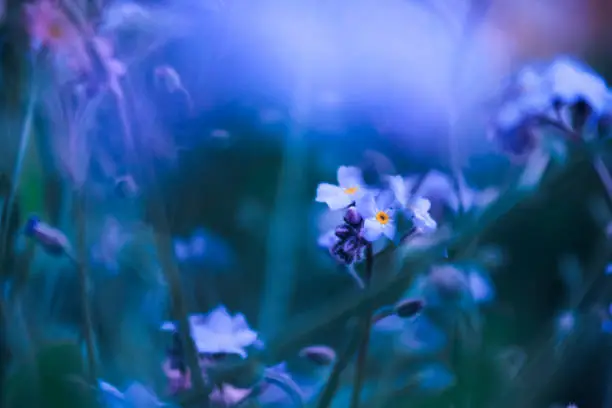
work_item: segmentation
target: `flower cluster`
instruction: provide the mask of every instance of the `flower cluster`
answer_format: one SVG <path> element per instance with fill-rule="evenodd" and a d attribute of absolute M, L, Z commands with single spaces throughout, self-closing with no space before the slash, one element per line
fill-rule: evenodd
<path fill-rule="evenodd" d="M 598 124 L 610 109 L 611 94 L 604 80 L 579 62 L 565 57 L 553 61 L 545 66 L 527 66 L 517 73 L 507 86 L 496 114 L 493 119 L 492 135 L 506 152 L 520 156 L 528 153 L 538 145 L 539 131 L 543 125 L 551 125 L 569 132 L 581 132 Z"/>
<path fill-rule="evenodd" d="M 397 237 L 397 229 L 399 217 L 403 216 L 411 221 L 410 233 L 417 232 L 430 232 L 436 229 L 437 224 L 429 214 L 430 202 L 426 199 L 417 196 L 413 197 L 404 180 L 401 176 L 387 177 L 384 189 L 376 189 L 368 187 L 364 182 L 361 171 L 355 167 L 340 166 L 337 173 L 338 185 L 322 183 L 317 188 L 316 201 L 327 204 L 330 210 L 345 210 L 344 223 L 333 230 L 335 236 L 329 251 L 341 262 L 348 265 L 362 260 L 365 247 L 374 242 L 384 238 L 394 241 Z"/>

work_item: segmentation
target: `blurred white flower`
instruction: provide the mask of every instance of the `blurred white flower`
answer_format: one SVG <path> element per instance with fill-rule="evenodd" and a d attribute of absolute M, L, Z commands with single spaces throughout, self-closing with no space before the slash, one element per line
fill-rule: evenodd
<path fill-rule="evenodd" d="M 224 306 L 219 306 L 212 311 L 207 315 L 196 314 L 189 317 L 192 337 L 199 353 L 221 353 L 236 354 L 246 359 L 247 353 L 244 349 L 254 344 L 258 341 L 258 335 L 255 331 L 251 330 L 243 314 L 230 315 Z M 176 330 L 175 324 L 167 322 L 162 325 L 162 330 Z"/>
<path fill-rule="evenodd" d="M 579 62 L 566 57 L 562 57 L 553 62 L 545 73 L 544 80 L 551 84 L 551 97 L 566 105 L 572 105 L 583 100 L 595 113 L 600 113 L 610 98 L 610 93 L 604 80 L 585 66 Z"/>
<path fill-rule="evenodd" d="M 435 231 L 437 227 L 436 221 L 430 216 L 429 211 L 431 207 L 430 201 L 424 198 L 417 198 L 411 206 L 412 216 L 413 214 L 413 220 L 415 227 L 421 231 L 426 233 Z"/>

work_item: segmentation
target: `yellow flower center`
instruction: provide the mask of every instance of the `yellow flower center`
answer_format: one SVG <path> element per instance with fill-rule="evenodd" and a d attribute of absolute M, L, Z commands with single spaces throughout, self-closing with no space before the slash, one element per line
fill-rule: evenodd
<path fill-rule="evenodd" d="M 386 212 L 382 211 L 378 211 L 375 217 L 377 221 L 381 224 L 385 225 L 386 224 L 390 221 L 390 217 L 389 216 Z"/>
<path fill-rule="evenodd" d="M 355 194 L 358 190 L 359 188 L 356 186 L 352 186 L 354 187 L 345 188 L 344 191 L 347 194 L 351 195 Z"/>

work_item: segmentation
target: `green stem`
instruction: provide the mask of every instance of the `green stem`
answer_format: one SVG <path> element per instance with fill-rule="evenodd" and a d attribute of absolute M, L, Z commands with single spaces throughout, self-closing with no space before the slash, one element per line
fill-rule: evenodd
<path fill-rule="evenodd" d="M 6 246 L 6 241 L 12 213 L 13 205 L 18 187 L 24 161 L 32 130 L 32 126 L 37 96 L 37 88 L 35 78 L 30 85 L 30 93 L 25 117 L 20 136 L 20 143 L 12 178 L 9 194 L 5 204 L 6 212 L 6 218 L 7 222 L 1 232 L 0 247 L 0 259 L 4 265 Z"/>
<path fill-rule="evenodd" d="M 358 366 L 360 361 L 365 361 L 365 351 L 369 342 L 369 334 L 372 321 L 373 309 L 369 308 L 365 311 L 355 334 L 351 337 L 342 354 L 340 354 L 333 367 L 329 377 L 322 391 L 317 408 L 325 408 L 329 407 L 338 388 L 341 374 L 345 370 L 356 351 L 359 353 Z M 373 270 L 374 257 L 371 244 L 366 245 L 366 271 L 364 283 L 366 290 L 370 283 Z M 356 384 L 362 381 L 362 377 L 355 377 Z M 364 345 L 364 338 L 368 338 L 367 339 Z M 354 389 L 354 392 L 360 392 Z"/>
<path fill-rule="evenodd" d="M 358 408 L 360 403 L 360 397 L 365 377 L 367 354 L 371 332 L 372 322 L 372 318 L 374 310 L 369 303 L 361 319 L 360 326 L 361 326 L 360 341 L 357 358 L 357 363 L 354 380 L 353 390 L 351 398 L 351 408 Z M 364 282 L 366 286 L 366 291 L 369 287 L 372 278 L 374 259 L 372 244 L 368 243 L 366 247 L 366 269 Z"/>
<path fill-rule="evenodd" d="M 85 216 L 86 208 L 86 201 L 80 192 L 75 192 L 73 201 L 75 205 L 76 225 L 77 229 L 76 234 L 77 245 L 76 264 L 78 275 L 82 309 L 82 334 L 86 345 L 88 364 L 88 379 L 90 384 L 96 384 L 97 379 L 96 354 L 94 340 L 94 333 L 91 315 L 91 306 L 89 292 L 90 283 L 86 267 L 86 255 L 87 251 L 86 242 L 86 220 Z"/>

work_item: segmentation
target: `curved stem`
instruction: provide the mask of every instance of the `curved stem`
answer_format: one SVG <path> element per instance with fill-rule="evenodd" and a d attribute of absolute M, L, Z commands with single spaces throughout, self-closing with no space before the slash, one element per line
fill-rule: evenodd
<path fill-rule="evenodd" d="M 357 362 L 362 361 L 360 371 L 358 367 L 357 372 L 361 371 L 361 374 L 357 374 L 355 379 L 359 389 L 353 391 L 360 394 L 361 384 L 363 380 L 363 367 L 369 341 L 369 334 L 372 323 L 373 308 L 369 307 L 364 314 L 356 333 L 351 337 L 342 354 L 340 354 L 333 367 L 329 377 L 322 391 L 317 408 L 325 408 L 329 407 L 340 383 L 340 377 L 342 373 L 346 368 L 351 358 L 357 350 L 359 357 Z M 371 280 L 373 269 L 374 258 L 372 245 L 369 242 L 366 247 L 366 270 L 364 282 L 365 288 L 367 289 Z"/>
<path fill-rule="evenodd" d="M 77 233 L 77 250 L 76 263 L 79 280 L 79 285 L 82 307 L 82 334 L 86 345 L 88 364 L 88 379 L 91 384 L 95 384 L 97 380 L 96 359 L 96 355 L 94 341 L 94 331 L 91 316 L 91 312 L 89 290 L 89 280 L 86 268 L 86 228 L 85 209 L 86 205 L 84 197 L 78 192 L 74 192 L 74 197 Z"/>
<path fill-rule="evenodd" d="M 20 143 L 12 178 L 9 194 L 5 204 L 6 212 L 6 218 L 7 222 L 1 232 L 0 247 L 0 261 L 5 259 L 6 242 L 11 216 L 16 193 L 18 187 L 24 161 L 31 134 L 37 97 L 37 85 L 34 77 L 30 86 L 30 93 L 25 117 L 20 136 Z"/>
<path fill-rule="evenodd" d="M 374 311 L 371 305 L 369 303 L 365 312 L 361 319 L 360 326 L 361 326 L 360 341 L 357 359 L 357 363 L 354 380 L 353 390 L 351 398 L 351 408 L 359 408 L 361 391 L 365 377 L 365 373 L 367 354 L 372 324 L 372 318 Z M 364 282 L 366 286 L 366 291 L 369 286 L 372 278 L 374 260 L 372 244 L 368 243 L 366 246 L 366 269 Z"/>
<path fill-rule="evenodd" d="M 295 407 L 301 408 L 305 407 L 303 396 L 301 390 L 297 384 L 288 376 L 278 374 L 273 371 L 267 368 L 264 373 L 263 381 L 267 382 L 267 383 L 276 385 L 282 389 L 291 399 Z"/>

